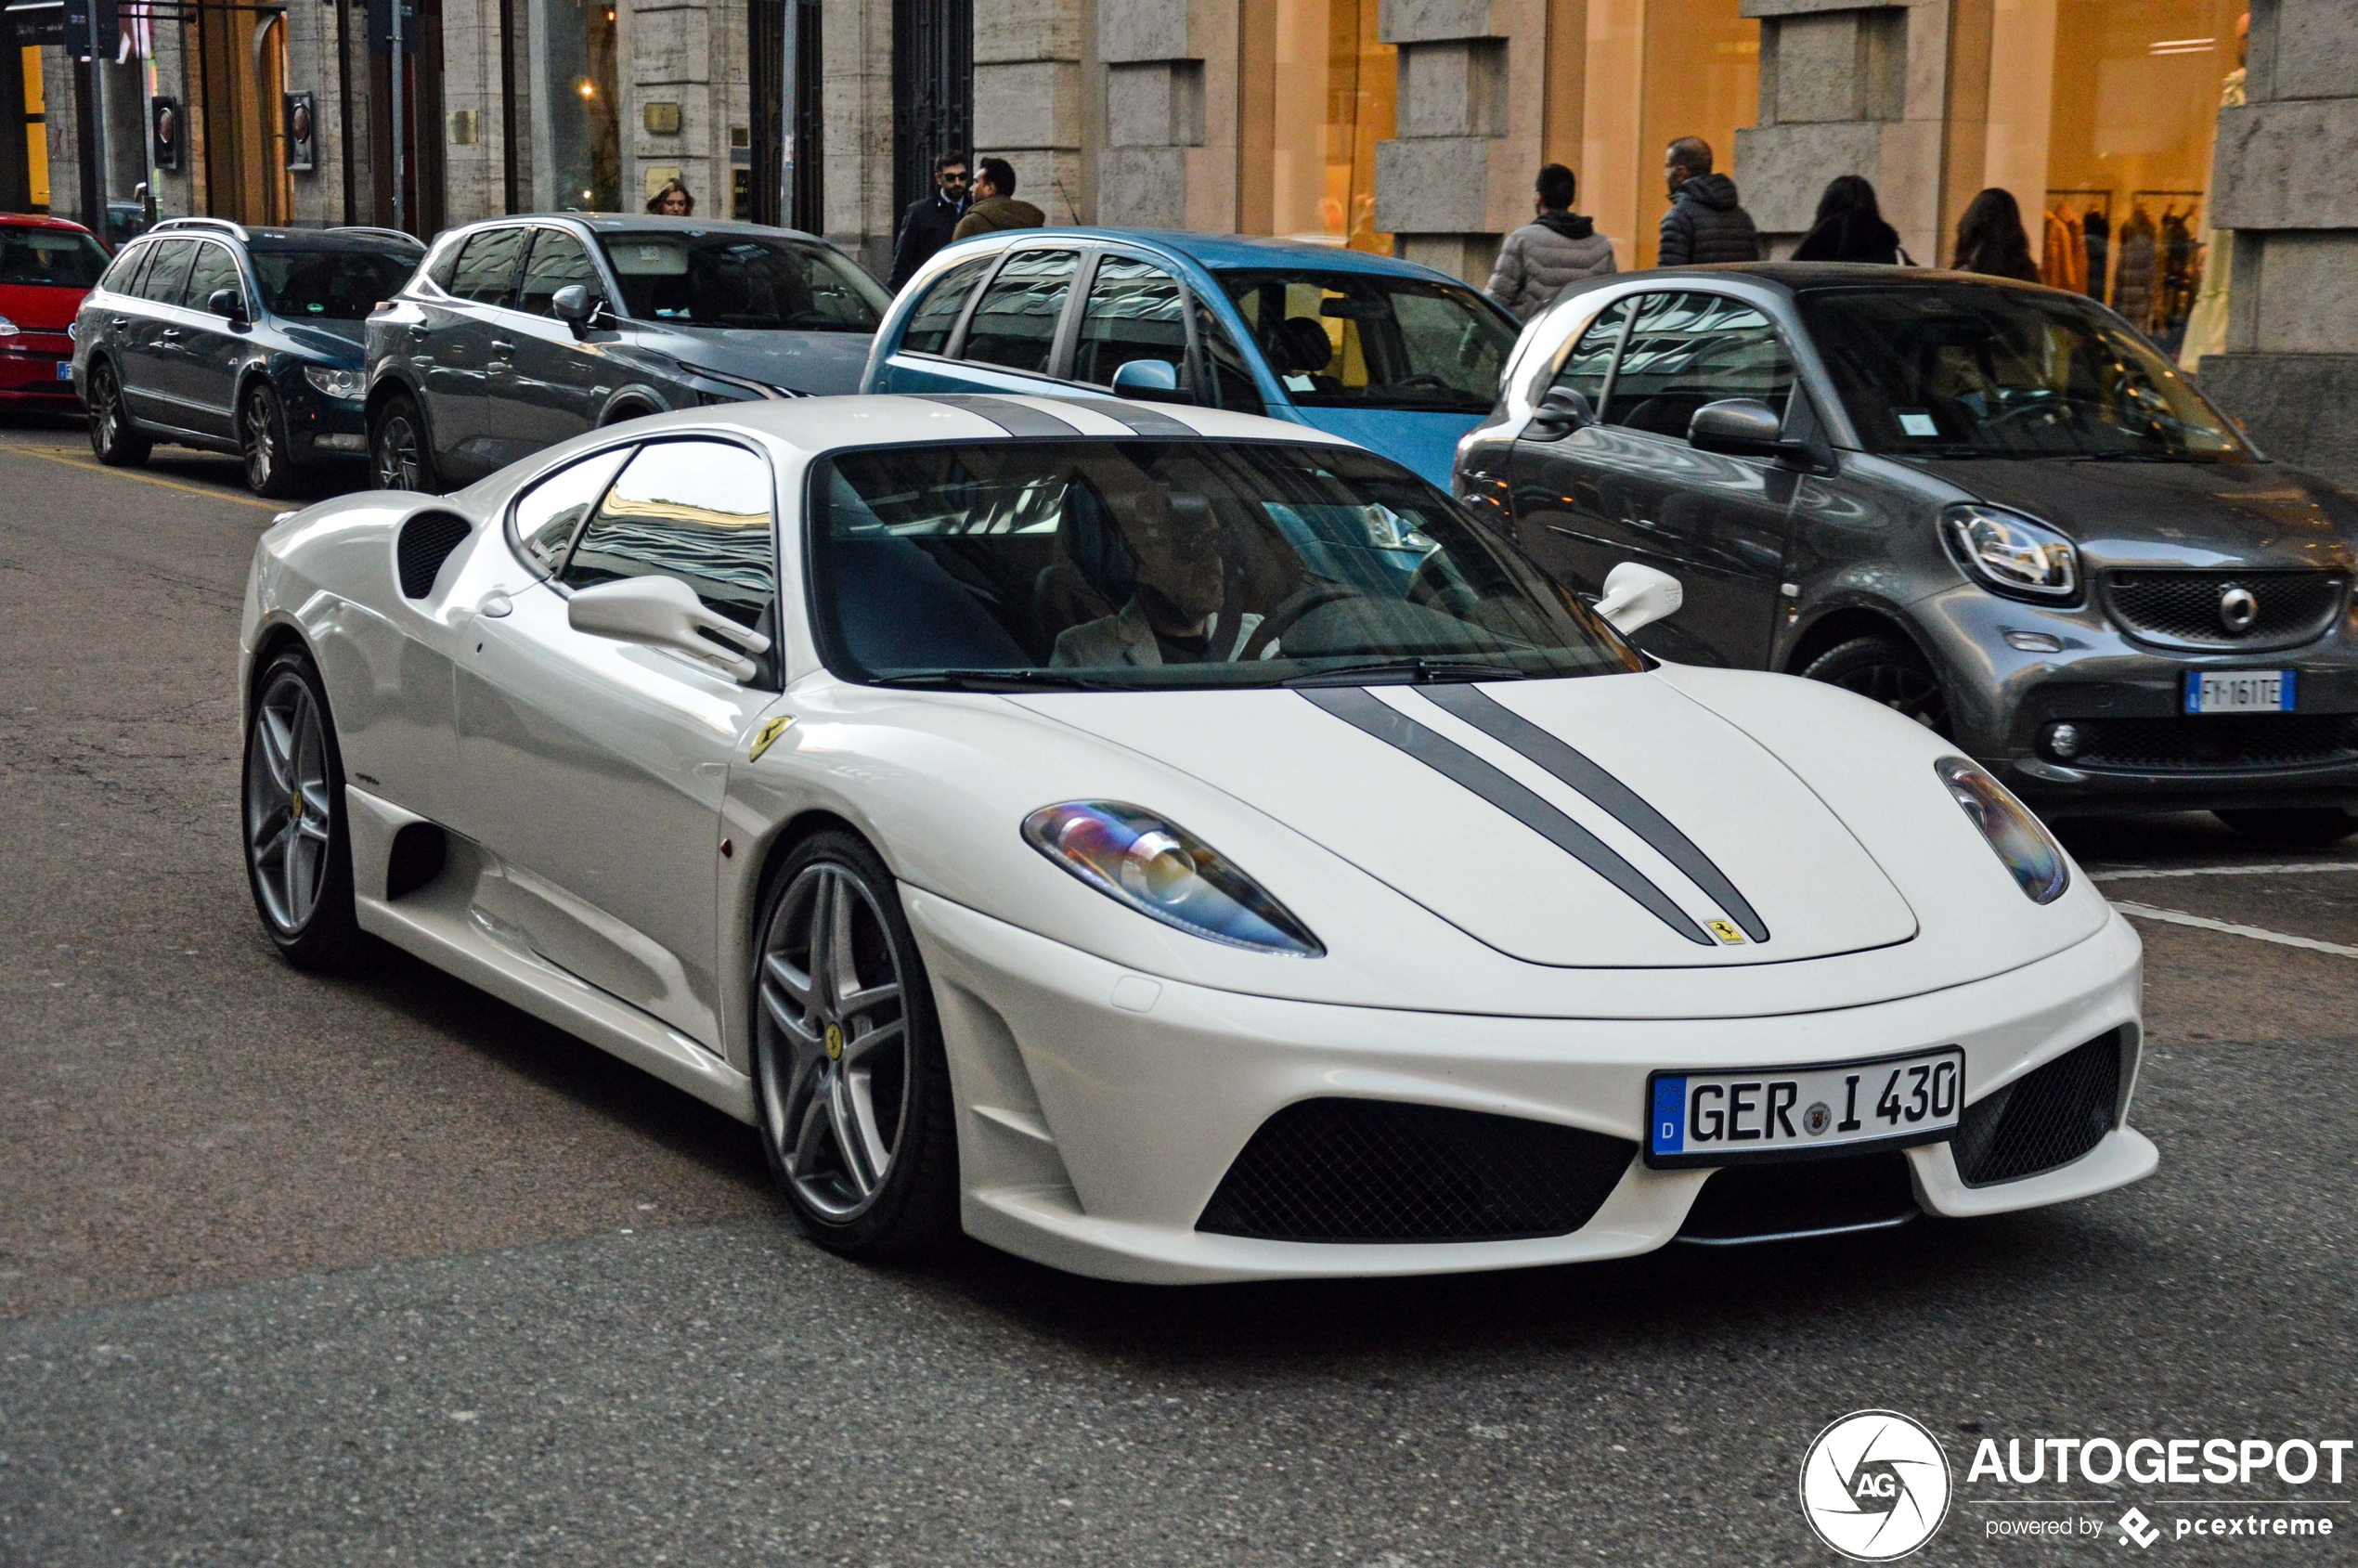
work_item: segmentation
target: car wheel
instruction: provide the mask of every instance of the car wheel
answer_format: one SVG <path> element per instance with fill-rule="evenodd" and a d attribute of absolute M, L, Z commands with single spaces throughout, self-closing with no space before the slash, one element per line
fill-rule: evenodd
<path fill-rule="evenodd" d="M 151 454 L 152 443 L 133 428 L 124 405 L 118 376 L 109 362 L 102 360 L 91 366 L 87 373 L 87 409 L 90 439 L 95 455 L 101 463 L 110 466 L 136 466 L 144 463 Z"/>
<path fill-rule="evenodd" d="M 422 421 L 415 403 L 406 395 L 389 398 L 371 421 L 369 434 L 372 478 L 377 488 L 392 490 L 409 490 L 438 494 L 441 489 L 433 466 Z"/>
<path fill-rule="evenodd" d="M 2323 846 L 2337 843 L 2358 832 L 2358 813 L 2337 808 L 2283 808 L 2220 810 L 2213 814 L 2236 832 L 2263 841 L 2294 846 Z"/>
<path fill-rule="evenodd" d="M 1891 638 L 1869 636 L 1846 641 L 1816 658 L 1801 673 L 1807 678 L 1836 685 L 1886 706 L 1945 737 L 1950 734 L 1948 701 L 1936 673 L 1915 648 Z"/>
<path fill-rule="evenodd" d="M 849 833 L 826 832 L 799 845 L 781 867 L 763 906 L 753 982 L 755 1084 L 763 1146 L 783 1194 L 813 1239 L 832 1251 L 857 1257 L 905 1256 L 923 1251 L 948 1234 L 957 1216 L 956 1154 L 948 1069 L 926 977 L 889 873 L 869 845 Z"/>
<path fill-rule="evenodd" d="M 277 656 L 263 675 L 248 720 L 242 785 L 244 837 L 251 891 L 265 928 L 283 956 L 301 968 L 330 968 L 349 956 L 357 939 L 343 771 L 324 689 L 308 654 L 292 649 Z"/>
<path fill-rule="evenodd" d="M 283 412 L 274 390 L 265 382 L 256 381 L 248 388 L 240 404 L 239 433 L 248 486 L 255 495 L 270 499 L 284 499 L 293 493 L 294 467 L 289 458 Z"/>

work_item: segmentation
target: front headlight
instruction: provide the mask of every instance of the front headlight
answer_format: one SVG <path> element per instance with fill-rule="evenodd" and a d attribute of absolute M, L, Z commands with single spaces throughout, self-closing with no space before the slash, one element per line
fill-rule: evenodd
<path fill-rule="evenodd" d="M 306 366 L 304 372 L 306 381 L 314 389 L 326 395 L 345 399 L 356 399 L 362 396 L 366 388 L 366 370 Z"/>
<path fill-rule="evenodd" d="M 2027 896 L 2042 906 L 2059 898 L 2068 886 L 2068 868 L 2063 850 L 2041 823 L 1993 777 L 1968 758 L 1951 756 L 1935 762 L 1936 773 L 1967 816 L 1971 819 Z"/>
<path fill-rule="evenodd" d="M 1045 807 L 1030 814 L 1023 823 L 1023 836 L 1051 861 L 1092 887 L 1141 914 L 1206 940 L 1259 952 L 1301 956 L 1322 956 L 1325 949 L 1297 918 L 1222 855 L 1183 829 L 1140 808 L 1117 802 L 1080 801 Z"/>
<path fill-rule="evenodd" d="M 2007 596 L 2047 602 L 2076 601 L 2080 590 L 2076 548 L 2057 531 L 2021 514 L 1995 507 L 1971 503 L 1950 506 L 1942 514 L 1942 535 L 1960 565 L 1991 590 Z"/>

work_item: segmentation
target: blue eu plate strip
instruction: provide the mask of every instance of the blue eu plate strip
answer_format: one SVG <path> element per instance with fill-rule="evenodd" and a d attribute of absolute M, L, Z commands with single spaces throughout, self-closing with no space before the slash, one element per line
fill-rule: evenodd
<path fill-rule="evenodd" d="M 1686 1077 L 1658 1077 L 1653 1083 L 1653 1101 L 1650 1130 L 1652 1151 L 1659 1155 L 1678 1154 L 1684 1151 L 1684 1133 Z"/>

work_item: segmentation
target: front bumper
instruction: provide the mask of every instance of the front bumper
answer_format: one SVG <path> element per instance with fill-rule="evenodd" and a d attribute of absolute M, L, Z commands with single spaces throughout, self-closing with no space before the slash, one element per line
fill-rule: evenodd
<path fill-rule="evenodd" d="M 1539 1265 L 1645 1253 L 1673 1239 L 1711 1171 L 1652 1171 L 1635 1158 L 1592 1218 L 1572 1233 L 1518 1240 L 1367 1244 L 1277 1241 L 1198 1231 L 1196 1223 L 1240 1149 L 1272 1114 L 1301 1100 L 1334 1096 L 1380 1099 L 1521 1117 L 1639 1142 L 1648 1073 L 1659 1068 L 1732 1069 L 1820 1062 L 1957 1043 L 1965 1049 L 1967 1105 L 2106 1030 L 2140 1023 L 2141 961 L 2137 938 L 2116 914 L 2096 936 L 2017 971 L 1937 992 L 1831 1013 L 1698 1022 L 1483 1017 L 1358 1008 L 1235 994 L 1146 977 L 910 887 L 903 901 L 933 976 L 956 1092 L 965 1228 L 978 1238 L 1053 1266 L 1100 1277 L 1169 1283 L 1301 1276 L 1402 1275 Z M 1967 1188 L 1945 1142 L 1908 1151 L 1916 1203 L 1928 1213 L 1969 1216 L 2039 1206 L 2125 1186 L 2156 1167 L 2154 1147 L 2124 1122 L 2131 1082 L 2123 1081 L 2121 1121 L 2079 1160 L 2020 1181 Z"/>
<path fill-rule="evenodd" d="M 292 455 L 297 462 L 313 463 L 362 459 L 367 454 L 367 422 L 365 396 L 336 397 L 318 391 L 297 368 L 273 378 L 280 397 Z"/>

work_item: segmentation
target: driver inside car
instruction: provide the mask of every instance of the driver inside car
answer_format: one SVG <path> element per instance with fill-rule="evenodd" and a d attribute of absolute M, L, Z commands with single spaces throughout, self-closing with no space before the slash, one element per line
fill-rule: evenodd
<path fill-rule="evenodd" d="M 1227 575 L 1220 527 L 1204 495 L 1153 487 L 1115 488 L 1109 507 L 1134 564 L 1134 591 L 1117 613 L 1068 628 L 1055 640 L 1052 667 L 1142 667 L 1236 660 L 1264 617 L 1227 610 Z"/>

